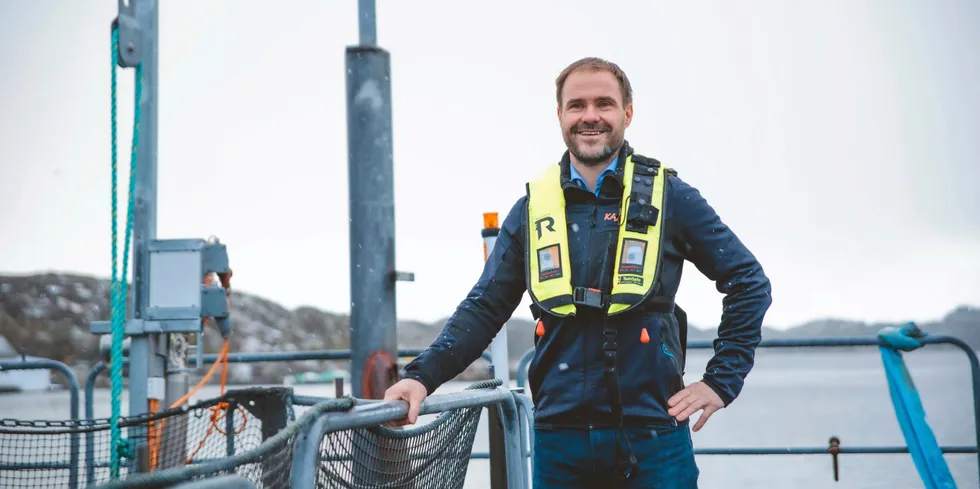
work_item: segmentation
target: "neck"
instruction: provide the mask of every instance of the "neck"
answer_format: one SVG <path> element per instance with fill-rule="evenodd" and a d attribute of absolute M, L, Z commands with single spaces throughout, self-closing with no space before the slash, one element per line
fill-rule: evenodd
<path fill-rule="evenodd" d="M 612 161 L 617 157 L 619 152 L 617 151 L 609 157 L 600 162 L 587 164 L 580 161 L 574 155 L 570 154 L 570 163 L 582 177 L 589 189 L 594 191 L 599 176 Z"/>

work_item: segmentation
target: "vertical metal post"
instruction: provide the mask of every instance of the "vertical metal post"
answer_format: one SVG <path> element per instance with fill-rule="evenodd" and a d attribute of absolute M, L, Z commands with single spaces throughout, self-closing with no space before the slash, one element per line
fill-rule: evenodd
<path fill-rule="evenodd" d="M 351 300 L 351 393 L 355 398 L 382 399 L 385 390 L 398 379 L 395 281 L 412 280 L 411 275 L 398 272 L 395 267 L 394 195 L 390 56 L 387 51 L 377 46 L 374 0 L 358 0 L 359 45 L 346 47 L 346 88 L 347 100 Z M 355 456 L 397 465 L 409 452 L 403 448 L 407 441 L 400 440 L 390 447 L 373 446 L 368 440 L 356 440 L 353 447 Z M 369 465 L 355 467 L 353 476 L 357 482 L 373 486 L 384 472 Z"/>
<path fill-rule="evenodd" d="M 359 43 L 363 46 L 369 46 L 377 44 L 376 25 L 376 15 L 375 0 L 358 0 L 358 13 Z"/>
<path fill-rule="evenodd" d="M 351 390 L 354 397 L 378 399 L 397 378 L 397 349 L 395 295 L 395 281 L 404 278 L 395 268 L 394 198 L 390 66 L 390 57 L 388 51 L 366 42 L 374 42 L 374 1 L 359 0 L 359 21 L 362 45 L 346 47 L 346 85 L 347 99 L 350 235 L 351 323 Z"/>
<path fill-rule="evenodd" d="M 183 466 L 187 456 L 187 432 L 188 416 L 183 415 L 169 417 L 164 426 L 160 441 L 159 458 L 156 469 L 163 469 Z M 166 385 L 166 396 L 163 408 L 168 407 L 177 401 L 189 390 L 189 377 L 186 372 L 168 373 Z"/>
<path fill-rule="evenodd" d="M 493 378 L 501 380 L 504 387 L 509 389 L 510 383 L 509 371 L 510 365 L 508 350 L 508 343 L 506 325 L 503 325 L 492 341 L 490 347 L 491 362 L 493 370 Z M 484 213 L 484 226 L 481 233 L 484 241 L 484 259 L 487 260 L 492 252 L 499 232 L 498 214 L 494 212 Z"/>
<path fill-rule="evenodd" d="M 489 454 L 491 489 L 507 488 L 506 440 L 504 433 L 503 421 L 499 410 L 492 407 L 488 410 L 489 440 Z M 504 326 L 493 339 L 490 346 L 493 371 L 493 377 L 502 381 L 502 389 L 509 389 L 509 361 L 507 353 L 507 347 L 506 326 Z M 485 262 L 492 253 L 499 230 L 497 213 L 485 213 L 482 234 L 484 242 L 484 256 Z"/>
<path fill-rule="evenodd" d="M 157 225 L 157 171 L 158 89 L 158 31 L 159 13 L 157 0 L 130 0 L 130 4 L 142 34 L 142 98 L 139 102 L 141 113 L 139 132 L 135 190 L 134 194 L 133 263 L 134 318 L 146 318 L 149 295 L 149 243 L 156 239 Z M 159 341 L 166 341 L 166 337 L 136 334 L 132 337 L 129 355 L 129 416 L 148 412 L 148 401 L 151 397 L 163 400 L 161 389 L 165 382 L 165 358 L 159 354 Z M 143 427 L 130 429 L 130 439 L 144 439 Z M 154 386 L 151 393 L 150 388 L 151 378 Z"/>

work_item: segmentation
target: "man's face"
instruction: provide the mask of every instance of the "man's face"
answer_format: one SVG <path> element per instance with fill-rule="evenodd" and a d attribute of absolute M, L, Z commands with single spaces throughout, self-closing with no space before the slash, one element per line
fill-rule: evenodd
<path fill-rule="evenodd" d="M 567 77 L 562 94 L 562 105 L 557 109 L 564 141 L 572 156 L 581 163 L 589 166 L 602 164 L 610 160 L 619 149 L 624 141 L 625 130 L 630 124 L 633 111 L 632 104 L 624 108 L 621 88 L 613 73 L 606 71 L 578 70 Z"/>

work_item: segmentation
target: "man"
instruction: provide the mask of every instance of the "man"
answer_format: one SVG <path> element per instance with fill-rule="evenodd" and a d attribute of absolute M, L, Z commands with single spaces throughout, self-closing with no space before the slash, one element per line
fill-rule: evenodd
<path fill-rule="evenodd" d="M 619 66 L 599 58 L 586 58 L 569 65 L 557 79 L 558 118 L 567 149 L 558 165 L 551 164 L 541 176 L 527 185 L 527 192 L 508 213 L 482 275 L 433 344 L 405 368 L 404 378 L 388 390 L 384 400 L 405 400 L 410 406 L 406 423 L 415 423 L 421 401 L 479 357 L 528 292 L 534 302 L 531 310 L 536 320 L 535 353 L 529 365 L 528 385 L 535 405 L 534 421 L 533 484 L 536 489 L 555 487 L 626 487 L 695 488 L 698 479 L 688 419 L 701 411 L 693 430 L 698 432 L 713 413 L 734 401 L 753 365 L 764 316 L 771 303 L 770 284 L 760 264 L 697 191 L 659 161 L 634 151 L 624 138 L 633 115 L 632 88 Z M 686 316 L 674 303 L 684 259 L 690 261 L 725 294 L 715 353 L 701 381 L 683 387 L 686 348 Z"/>

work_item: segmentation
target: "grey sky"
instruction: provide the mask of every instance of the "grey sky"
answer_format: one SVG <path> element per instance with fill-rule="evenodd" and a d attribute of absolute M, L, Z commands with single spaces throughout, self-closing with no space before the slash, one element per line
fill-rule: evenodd
<path fill-rule="evenodd" d="M 971 1 L 851 0 L 725 2 L 608 1 L 604 10 L 580 1 L 480 2 L 378 1 L 378 40 L 392 55 L 398 267 L 416 273 L 416 282 L 398 284 L 399 317 L 429 321 L 449 315 L 480 273 L 482 212 L 506 213 L 528 180 L 564 151 L 555 112 L 554 78 L 566 64 L 587 54 L 607 57 L 625 68 L 635 89 L 635 117 L 627 137 L 636 148 L 669 164 L 701 192 L 760 259 L 773 282 L 775 299 L 766 322 L 776 328 L 830 315 L 865 320 L 932 320 L 958 304 L 980 304 L 980 138 L 980 4 Z M 160 181 L 159 238 L 218 236 L 228 244 L 237 288 L 292 306 L 306 304 L 345 314 L 349 310 L 344 47 L 357 42 L 356 0 L 275 2 L 234 0 L 169 0 L 161 7 Z M 109 25 L 116 12 L 116 0 L 56 1 L 0 0 L 0 273 L 58 270 L 108 276 L 110 269 Z M 698 326 L 715 326 L 721 311 L 721 294 L 690 265 L 678 299 Z M 132 110 L 132 71 L 120 71 L 120 164 L 127 168 Z M 528 318 L 527 298 L 515 315 Z"/>

